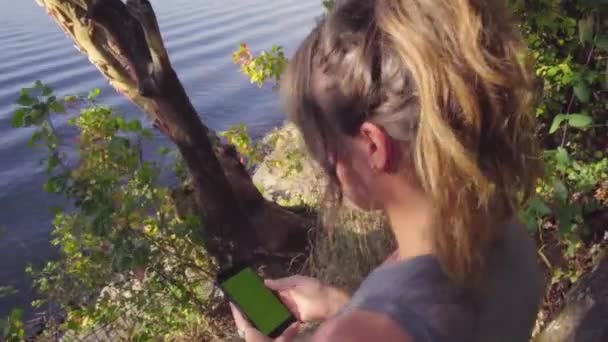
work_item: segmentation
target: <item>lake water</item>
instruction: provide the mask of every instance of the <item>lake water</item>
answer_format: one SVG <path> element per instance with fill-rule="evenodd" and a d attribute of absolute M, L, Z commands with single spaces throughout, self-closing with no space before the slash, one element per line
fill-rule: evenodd
<path fill-rule="evenodd" d="M 15 306 L 26 307 L 33 296 L 30 280 L 24 275 L 24 267 L 29 263 L 40 265 L 54 255 L 48 240 L 52 217 L 48 209 L 60 200 L 44 193 L 42 189 L 44 175 L 39 164 L 41 155 L 25 145 L 32 132 L 25 129 L 11 129 L 10 124 L 14 101 L 21 87 L 28 86 L 39 80 L 54 87 L 58 94 L 84 93 L 96 87 L 101 89 L 100 102 L 111 105 L 128 115 L 141 116 L 140 111 L 112 89 L 92 65 L 73 47 L 71 42 L 59 28 L 33 0 L 0 0 L 0 226 L 3 230 L 0 236 L 0 285 L 12 285 L 20 291 L 16 296 L 0 299 L 0 318 Z M 153 0 L 163 35 L 173 63 L 195 106 L 206 124 L 217 131 L 239 122 L 247 124 L 253 134 L 258 136 L 282 121 L 282 117 L 276 96 L 268 86 L 261 90 L 250 84 L 232 63 L 231 54 L 242 41 L 248 42 L 255 53 L 274 44 L 282 45 L 289 56 L 314 24 L 314 18 L 322 12 L 321 0 Z M 157 133 L 154 144 L 167 143 Z M 58 129 L 66 135 L 64 124 Z"/>

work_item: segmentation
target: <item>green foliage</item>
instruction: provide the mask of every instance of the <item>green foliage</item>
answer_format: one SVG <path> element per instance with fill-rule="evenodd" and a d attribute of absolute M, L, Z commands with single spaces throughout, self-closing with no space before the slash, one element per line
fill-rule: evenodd
<path fill-rule="evenodd" d="M 38 270 L 27 268 L 44 298 L 33 305 L 51 304 L 60 312 L 57 320 L 46 333 L 60 333 L 75 340 L 105 328 L 123 333 L 123 340 L 170 340 L 179 337 L 189 340 L 197 338 L 188 334 L 196 326 L 205 326 L 215 266 L 204 251 L 199 218 L 191 213 L 180 212 L 170 190 L 159 183 L 158 178 L 162 164 L 142 159 L 142 146 L 153 135 L 137 120 L 127 120 L 112 109 L 96 103 L 101 91 L 95 88 L 85 96 L 56 97 L 52 88 L 38 81 L 32 87 L 21 89 L 11 124 L 15 128 L 28 127 L 34 130 L 28 146 L 44 149 L 47 153 L 43 161 L 48 179 L 44 186 L 45 191 L 67 197 L 72 205 L 70 209 L 54 208 L 52 241 L 61 255 Z M 545 177 L 537 184 L 536 193 L 519 215 L 532 231 L 541 235 L 549 227 L 558 231 L 558 236 L 570 257 L 581 246 L 580 233 L 586 229 L 588 213 L 606 209 L 608 200 L 592 197 L 599 183 L 608 179 L 608 152 L 602 144 L 608 135 L 606 105 L 608 36 L 605 5 L 593 0 L 510 0 L 535 63 L 535 72 L 539 79 L 539 102 L 535 112 L 539 123 L 539 136 L 544 143 Z M 287 64 L 282 48 L 276 45 L 254 57 L 246 44 L 242 44 L 233 55 L 233 61 L 252 82 L 260 87 L 266 82 L 277 84 Z M 245 157 L 249 168 L 261 162 L 266 148 L 274 148 L 281 138 L 277 133 L 264 142 L 256 142 L 249 136 L 244 125 L 238 125 L 221 134 Z M 79 159 L 70 163 L 52 120 L 58 115 L 70 116 L 68 123 L 77 133 L 75 148 Z M 19 309 L 0 322 L 1 340 L 18 341 L 25 339 Z M 303 155 L 296 150 L 267 163 L 285 171 L 284 177 L 301 171 Z M 567 268 L 555 271 L 554 279 L 577 279 L 581 270 Z M 181 180 L 187 179 L 183 163 L 176 161 L 173 170 Z M 168 158 L 172 153 L 166 148 L 159 148 L 159 158 Z M 322 0 L 327 11 L 333 8 L 334 0 Z M 0 293 L 9 294 L 8 288 L 0 288 Z"/>
<path fill-rule="evenodd" d="M 227 131 L 218 134 L 225 138 L 229 144 L 234 145 L 238 152 L 246 161 L 245 165 L 247 169 L 252 169 L 264 161 L 268 167 L 281 172 L 279 177 L 288 177 L 299 173 L 303 170 L 302 160 L 306 157 L 302 149 L 285 149 L 284 153 L 277 157 L 273 157 L 269 154 L 274 151 L 280 140 L 286 140 L 293 139 L 289 131 L 284 131 L 277 129 L 272 132 L 262 141 L 256 141 L 248 134 L 246 126 L 243 123 L 231 126 Z M 303 147 L 303 141 L 297 142 L 292 140 L 288 142 L 296 146 L 298 142 Z M 302 137 L 298 136 L 299 140 Z"/>
<path fill-rule="evenodd" d="M 240 65 L 241 72 L 250 78 L 251 83 L 256 84 L 260 87 L 269 79 L 278 83 L 283 72 L 287 64 L 287 60 L 281 47 L 276 45 L 272 46 L 270 52 L 262 51 L 258 56 L 254 57 L 246 44 L 242 42 L 237 51 L 233 53 L 233 62 Z"/>
<path fill-rule="evenodd" d="M 226 131 L 218 133 L 228 141 L 227 142 L 235 147 L 240 155 L 246 159 L 246 167 L 249 169 L 262 162 L 264 157 L 262 145 L 259 141 L 254 141 L 247 132 L 246 126 L 242 123 L 232 126 Z"/>
<path fill-rule="evenodd" d="M 38 83 L 32 88 L 22 90 L 13 120 L 17 126 L 32 126 L 36 128 L 33 140 L 45 142 L 41 145 L 47 150 L 46 169 L 49 178 L 44 187 L 47 192 L 65 195 L 75 206 L 69 210 L 56 209 L 51 243 L 59 249 L 60 258 L 50 261 L 40 270 L 28 269 L 44 299 L 33 304 L 40 306 L 47 303 L 56 305 L 66 318 L 64 322 L 57 321 L 53 328 L 75 336 L 82 336 L 102 327 L 125 331 L 129 340 L 169 339 L 203 320 L 214 267 L 202 246 L 200 220 L 193 214 L 179 214 L 169 189 L 159 184 L 160 164 L 142 159 L 142 144 L 153 136 L 138 120 L 128 121 L 108 107 L 95 105 L 90 102 L 100 94 L 97 89 L 84 98 L 77 98 L 84 107 L 79 114 L 67 120 L 78 133 L 76 146 L 80 158 L 72 167 L 58 148 L 60 139 L 53 128 L 51 114 L 68 105 L 55 97 L 51 88 Z"/>
<path fill-rule="evenodd" d="M 606 44 L 608 27 L 606 3 L 585 0 L 571 1 L 547 0 L 533 1 L 511 0 L 510 3 L 521 23 L 520 27 L 535 63 L 535 71 L 539 81 L 539 102 L 535 112 L 539 123 L 539 135 L 545 145 L 544 158 L 546 169 L 545 175 L 536 188 L 536 194 L 520 214 L 520 218 L 526 223 L 532 232 L 538 232 L 542 238 L 544 230 L 556 228 L 567 258 L 572 257 L 582 246 L 580 238 L 588 229 L 586 219 L 592 212 L 608 209 L 592 193 L 608 176 L 608 157 L 601 137 L 608 137 L 608 116 L 606 110 L 607 65 L 608 51 Z M 575 280 L 581 271 L 567 267 L 554 272 L 555 280 L 563 279 Z"/>
<path fill-rule="evenodd" d="M 289 130 L 283 130 L 277 129 L 270 134 L 269 134 L 266 144 L 269 149 L 273 150 L 278 147 L 276 146 L 289 144 L 295 148 L 282 148 L 283 154 L 274 157 L 270 156 L 266 162 L 268 166 L 274 170 L 280 170 L 281 172 L 280 177 L 289 177 L 297 174 L 301 172 L 303 168 L 302 161 L 306 158 L 305 154 L 305 149 L 298 149 L 294 146 L 304 146 L 303 140 L 300 134 L 295 137 L 291 135 Z"/>
<path fill-rule="evenodd" d="M 20 342 L 25 340 L 25 332 L 23 323 L 21 320 L 22 310 L 18 309 L 13 309 L 7 317 L 0 321 L 0 340 L 8 342 Z"/>

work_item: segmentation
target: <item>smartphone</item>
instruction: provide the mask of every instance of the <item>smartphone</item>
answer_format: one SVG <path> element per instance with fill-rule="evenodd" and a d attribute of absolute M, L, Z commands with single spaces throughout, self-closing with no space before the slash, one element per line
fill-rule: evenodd
<path fill-rule="evenodd" d="M 272 338 L 279 337 L 283 332 L 287 328 L 296 321 L 294 316 L 273 291 L 266 287 L 261 277 L 249 266 L 241 264 L 235 266 L 220 273 L 217 278 L 217 282 L 219 287 L 233 304 L 237 306 L 254 327 L 255 327 L 262 333 Z"/>

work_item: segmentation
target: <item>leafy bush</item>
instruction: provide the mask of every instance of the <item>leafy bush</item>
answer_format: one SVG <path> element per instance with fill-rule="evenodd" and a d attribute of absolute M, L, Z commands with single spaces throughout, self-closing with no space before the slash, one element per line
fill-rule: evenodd
<path fill-rule="evenodd" d="M 567 1 L 545 0 L 531 2 L 518 0 L 512 0 L 511 5 L 521 22 L 520 26 L 535 62 L 535 71 L 539 79 L 539 102 L 535 112 L 539 122 L 539 134 L 546 149 L 544 156 L 546 167 L 546 174 L 537 187 L 537 197 L 532 199 L 522 216 L 532 230 L 542 229 L 547 218 L 552 218 L 557 225 L 563 242 L 571 246 L 578 243 L 578 236 L 586 229 L 585 214 L 602 209 L 602 204 L 591 195 L 602 181 L 608 178 L 608 158 L 606 154 L 606 137 L 608 133 L 608 117 L 606 113 L 606 62 L 608 47 L 608 22 L 605 18 L 606 4 L 596 1 Z"/>
<path fill-rule="evenodd" d="M 44 161 L 49 179 L 44 186 L 46 192 L 66 196 L 74 208 L 54 208 L 55 215 L 51 243 L 59 249 L 61 257 L 48 263 L 40 270 L 28 269 L 45 300 L 35 302 L 35 306 L 49 304 L 60 314 L 52 328 L 78 336 L 82 334 L 99 334 L 107 326 L 113 331 L 120 331 L 124 338 L 133 340 L 170 339 L 192 327 L 203 324 L 215 268 L 202 247 L 200 221 L 194 214 L 179 212 L 171 190 L 159 184 L 160 162 L 142 160 L 142 145 L 153 136 L 138 120 L 128 121 L 110 108 L 93 103 L 100 91 L 92 91 L 87 98 L 74 96 L 58 100 L 50 87 L 37 82 L 34 87 L 22 90 L 13 120 L 14 127 L 35 127 L 30 146 L 44 146 L 48 153 Z M 67 122 L 76 130 L 78 160 L 70 166 L 66 151 L 61 150 L 60 138 L 53 127 L 54 115 L 67 115 L 69 106 L 85 107 Z"/>
<path fill-rule="evenodd" d="M 248 45 L 244 43 L 242 43 L 237 51 L 233 53 L 233 62 L 236 64 L 240 64 L 241 72 L 249 77 L 251 83 L 257 84 L 260 88 L 268 80 L 273 80 L 277 83 L 286 66 L 287 60 L 284 55 L 282 47 L 275 45 L 272 46 L 270 52 L 262 51 L 258 56 L 254 57 L 250 51 Z"/>
<path fill-rule="evenodd" d="M 23 323 L 21 320 L 22 310 L 18 309 L 13 309 L 7 317 L 0 321 L 0 339 L 4 341 L 11 342 L 16 342 L 25 340 L 25 332 Z"/>
<path fill-rule="evenodd" d="M 264 158 L 263 144 L 259 141 L 255 141 L 248 133 L 246 126 L 241 123 L 237 125 L 233 125 L 226 131 L 218 133 L 221 137 L 225 138 L 228 143 L 234 146 L 241 157 L 241 163 L 245 165 L 249 169 L 250 169 L 262 162 Z"/>

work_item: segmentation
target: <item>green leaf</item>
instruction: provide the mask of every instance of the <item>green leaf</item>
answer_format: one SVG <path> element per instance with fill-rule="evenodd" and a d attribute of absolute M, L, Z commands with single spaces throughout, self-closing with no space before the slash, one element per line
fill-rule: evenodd
<path fill-rule="evenodd" d="M 45 183 L 43 187 L 45 192 L 50 193 L 58 193 L 60 192 L 60 188 L 56 181 L 51 179 Z"/>
<path fill-rule="evenodd" d="M 59 165 L 61 161 L 59 157 L 56 153 L 54 153 L 48 158 L 47 165 L 47 171 L 51 172 L 53 169 Z"/>
<path fill-rule="evenodd" d="M 49 106 L 50 110 L 58 114 L 65 113 L 66 109 L 64 105 L 56 101 L 54 101 L 49 104 Z"/>
<path fill-rule="evenodd" d="M 566 149 L 562 147 L 558 147 L 557 151 L 556 152 L 556 158 L 557 162 L 561 165 L 566 166 L 570 164 L 570 159 L 568 153 Z"/>
<path fill-rule="evenodd" d="M 129 144 L 129 140 L 121 137 L 116 137 L 110 141 L 108 145 L 108 151 L 112 153 L 113 154 L 117 154 L 122 152 L 126 148 L 128 148 Z"/>
<path fill-rule="evenodd" d="M 578 128 L 585 128 L 589 126 L 592 122 L 592 118 L 588 115 L 582 114 L 571 114 L 569 115 L 568 116 L 568 122 L 570 126 Z"/>
<path fill-rule="evenodd" d="M 528 206 L 531 210 L 540 215 L 547 215 L 551 213 L 551 209 L 537 196 L 535 196 L 530 199 Z"/>
<path fill-rule="evenodd" d="M 557 179 L 554 183 L 554 193 L 557 198 L 563 202 L 566 202 L 568 197 L 568 191 L 565 185 L 562 181 L 558 180 Z"/>
<path fill-rule="evenodd" d="M 582 43 L 592 42 L 593 38 L 593 32 L 594 20 L 593 16 L 590 15 L 578 21 L 579 31 L 579 41 Z"/>
<path fill-rule="evenodd" d="M 128 131 L 137 132 L 141 130 L 142 129 L 141 122 L 138 120 L 132 120 L 127 124 L 126 129 Z"/>
<path fill-rule="evenodd" d="M 551 125 L 549 132 L 551 134 L 555 133 L 559 128 L 562 122 L 566 120 L 568 117 L 567 115 L 563 114 L 559 114 L 555 116 Z"/>
<path fill-rule="evenodd" d="M 564 75 L 568 75 L 572 73 L 572 70 L 570 66 L 567 62 L 564 62 L 557 66 L 561 69 Z"/>
<path fill-rule="evenodd" d="M 153 138 L 153 134 L 151 130 L 147 129 L 142 129 L 140 133 L 142 138 L 147 140 L 151 140 Z"/>
<path fill-rule="evenodd" d="M 43 86 L 42 89 L 42 95 L 44 96 L 48 96 L 52 94 L 53 93 L 53 89 L 51 87 L 47 86 Z"/>
<path fill-rule="evenodd" d="M 597 35 L 595 39 L 595 46 L 599 49 L 604 51 L 608 51 L 608 35 Z"/>
<path fill-rule="evenodd" d="M 169 148 L 165 146 L 162 146 L 158 148 L 157 153 L 161 155 L 167 155 L 170 151 L 170 149 Z"/>
<path fill-rule="evenodd" d="M 14 128 L 23 127 L 24 125 L 24 119 L 27 114 L 29 110 L 28 108 L 20 108 L 15 111 L 11 120 L 11 126 Z"/>
<path fill-rule="evenodd" d="M 41 131 L 36 131 L 28 142 L 28 147 L 34 147 L 36 143 L 40 141 L 42 138 L 44 133 Z"/>
<path fill-rule="evenodd" d="M 95 100 L 100 94 L 100 89 L 98 88 L 96 88 L 89 92 L 89 93 L 87 98 L 92 101 L 93 100 Z"/>
<path fill-rule="evenodd" d="M 560 206 L 559 210 L 556 211 L 556 216 L 558 223 L 559 231 L 562 236 L 565 236 L 570 233 L 575 220 L 577 214 L 580 210 L 579 206 L 569 204 L 571 205 L 564 205 Z"/>
<path fill-rule="evenodd" d="M 79 329 L 79 325 L 75 320 L 69 319 L 67 323 L 67 326 L 69 330 L 78 331 Z"/>
<path fill-rule="evenodd" d="M 16 102 L 20 105 L 23 106 L 31 106 L 37 102 L 37 101 L 29 96 L 29 92 L 23 92 L 23 90 L 21 94 L 19 97 Z"/>
<path fill-rule="evenodd" d="M 586 83 L 581 81 L 577 83 L 574 87 L 574 93 L 579 100 L 583 103 L 588 103 L 590 99 L 590 90 L 587 84 Z"/>
<path fill-rule="evenodd" d="M 60 206 L 52 206 L 49 208 L 50 212 L 54 215 L 57 215 L 63 211 L 64 209 Z"/>
<path fill-rule="evenodd" d="M 78 97 L 75 95 L 67 95 L 65 96 L 64 96 L 63 100 L 65 103 L 69 103 L 74 102 L 78 100 Z"/>
<path fill-rule="evenodd" d="M 560 69 L 559 67 L 555 66 L 548 69 L 547 74 L 548 76 L 552 77 L 556 75 Z"/>
<path fill-rule="evenodd" d="M 37 109 L 34 109 L 30 111 L 30 115 L 26 117 L 26 124 L 40 125 L 46 117 L 46 115 L 41 111 Z"/>

